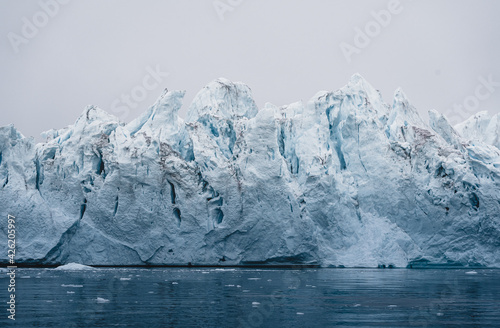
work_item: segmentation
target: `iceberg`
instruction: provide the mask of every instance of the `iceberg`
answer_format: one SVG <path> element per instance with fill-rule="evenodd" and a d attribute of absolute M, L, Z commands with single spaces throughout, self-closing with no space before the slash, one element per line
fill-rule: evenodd
<path fill-rule="evenodd" d="M 80 264 L 76 263 L 70 263 L 63 265 L 59 266 L 53 270 L 69 271 L 73 271 L 90 270 L 96 270 L 93 267 Z"/>
<path fill-rule="evenodd" d="M 185 91 L 164 92 L 150 109 L 127 125 L 94 105 L 87 107 L 72 126 L 43 133 L 47 141 L 36 144 L 32 138 L 26 138 L 11 125 L 0 128 L 0 216 L 16 216 L 16 262 L 34 265 L 57 265 L 71 263 L 90 265 L 314 265 L 328 267 L 403 267 L 417 265 L 451 265 L 500 267 L 500 154 L 498 114 L 492 117 L 483 112 L 454 127 L 438 111 L 429 111 L 430 122 L 424 122 L 401 89 L 396 90 L 392 104 L 385 103 L 379 92 L 357 73 L 344 88 L 334 91 L 321 91 L 306 103 L 299 102 L 280 107 L 268 103 L 259 110 L 247 85 L 222 79 L 211 82 L 195 96 L 185 120 L 178 116 Z M 7 244 L 7 227 L 5 219 L 0 234 L 0 243 Z M 0 260 L 5 265 L 9 259 L 3 254 Z"/>

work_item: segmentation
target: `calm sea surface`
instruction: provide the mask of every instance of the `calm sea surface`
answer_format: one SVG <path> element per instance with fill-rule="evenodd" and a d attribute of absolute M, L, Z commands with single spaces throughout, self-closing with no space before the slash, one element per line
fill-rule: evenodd
<path fill-rule="evenodd" d="M 251 327 L 331 327 L 335 326 L 356 327 L 500 327 L 500 270 L 486 269 L 424 269 L 420 270 L 394 269 L 230 269 L 168 268 L 148 269 L 117 268 L 67 272 L 50 269 L 18 269 L 16 280 L 16 324 L 7 319 L 8 277 L 2 272 L 0 280 L 0 298 L 5 301 L 1 312 L 0 327 Z"/>

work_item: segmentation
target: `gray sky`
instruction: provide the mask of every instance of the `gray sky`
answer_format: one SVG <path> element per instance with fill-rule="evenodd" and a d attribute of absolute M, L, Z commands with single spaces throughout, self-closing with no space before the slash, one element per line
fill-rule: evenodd
<path fill-rule="evenodd" d="M 181 117 L 185 113 L 193 97 L 206 84 L 219 76 L 250 85 L 259 108 L 267 102 L 282 106 L 299 100 L 306 101 L 319 90 L 335 90 L 345 85 L 353 73 L 360 72 L 391 103 L 394 90 L 400 85 L 421 114 L 432 108 L 447 113 L 454 124 L 483 109 L 493 114 L 500 112 L 500 19 L 500 1 L 494 0 L 400 0 L 349 0 L 338 1 L 316 0 L 143 0 L 139 1 L 101 0 L 71 1 L 56 7 L 44 4 L 67 2 L 62 0 L 16 1 L 0 0 L 0 126 L 12 123 L 25 135 L 38 137 L 42 131 L 72 125 L 87 104 L 96 105 L 128 122 L 147 109 L 157 98 L 165 87 L 187 91 Z M 367 37 L 360 36 L 359 30 L 369 32 Z M 378 22 L 372 12 L 379 12 Z M 485 84 L 481 79 L 494 81 Z M 460 111 L 454 105 L 464 106 Z M 159 69 L 161 74 L 150 73 Z"/>

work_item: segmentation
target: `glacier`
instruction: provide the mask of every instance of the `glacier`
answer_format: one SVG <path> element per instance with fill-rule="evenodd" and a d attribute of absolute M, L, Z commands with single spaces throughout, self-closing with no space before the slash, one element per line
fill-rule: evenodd
<path fill-rule="evenodd" d="M 500 119 L 482 112 L 454 127 L 436 110 L 429 111 L 429 122 L 424 122 L 401 89 L 396 90 L 392 104 L 385 103 L 380 93 L 357 73 L 344 88 L 330 92 L 319 92 L 306 103 L 299 102 L 280 107 L 268 103 L 259 110 L 247 85 L 220 78 L 210 83 L 196 95 L 184 120 L 178 116 L 185 91 L 165 91 L 145 113 L 128 124 L 94 106 L 88 106 L 72 126 L 43 133 L 46 142 L 36 144 L 33 138 L 26 138 L 11 125 L 0 127 L 0 216 L 6 218 L 9 214 L 16 217 L 16 263 L 30 265 L 58 265 L 72 263 L 99 265 L 313 265 L 325 267 L 404 267 L 418 265 L 452 265 L 500 267 Z M 7 245 L 7 219 L 1 223 L 0 244 Z M 7 265 L 7 252 L 3 252 L 0 261 Z"/>

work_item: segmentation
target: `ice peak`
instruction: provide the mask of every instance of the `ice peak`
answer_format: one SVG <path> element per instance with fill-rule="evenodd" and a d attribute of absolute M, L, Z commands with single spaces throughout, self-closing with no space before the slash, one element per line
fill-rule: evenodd
<path fill-rule="evenodd" d="M 481 129 L 485 129 L 489 123 L 490 119 L 489 115 L 487 111 L 483 111 L 476 113 L 463 122 L 455 125 L 455 129 L 461 133 L 463 137 L 467 136 L 469 130 L 476 132 Z"/>
<path fill-rule="evenodd" d="M 415 125 L 424 125 L 424 123 L 421 119 L 415 107 L 411 105 L 411 104 L 407 97 L 402 88 L 397 88 L 394 94 L 393 107 L 393 113 L 399 113 L 405 120 L 414 124 Z"/>
<path fill-rule="evenodd" d="M 475 114 L 465 121 L 459 124 L 455 125 L 455 130 L 464 138 L 471 140 L 476 140 L 484 142 L 490 145 L 493 145 L 500 149 L 500 129 L 499 114 L 491 116 L 487 111 L 482 111 Z"/>
<path fill-rule="evenodd" d="M 445 116 L 433 109 L 428 111 L 429 119 L 429 123 L 432 129 L 442 137 L 450 144 L 458 147 L 460 144 L 459 136 L 455 130 L 450 124 Z"/>
<path fill-rule="evenodd" d="M 488 111 L 481 111 L 476 113 L 460 124 L 470 124 L 475 122 L 478 121 L 488 120 L 490 118 L 489 115 Z"/>
<path fill-rule="evenodd" d="M 429 130 L 428 125 L 423 121 L 415 108 L 410 103 L 407 97 L 401 88 L 398 88 L 395 92 L 392 108 L 388 119 L 386 133 L 391 140 L 407 140 L 404 132 L 402 132 L 401 127 L 405 127 L 413 126 Z"/>
<path fill-rule="evenodd" d="M 93 136 L 105 134 L 108 135 L 120 125 L 118 118 L 95 106 L 89 104 L 84 110 L 80 116 L 79 116 L 74 124 L 59 130 L 50 130 L 42 133 L 41 135 L 47 139 L 47 142 L 51 142 L 62 143 L 76 135 L 78 140 L 81 136 Z"/>
<path fill-rule="evenodd" d="M 151 130 L 150 132 L 176 126 L 179 120 L 178 113 L 182 105 L 185 91 L 169 91 L 165 90 L 157 100 L 154 105 L 150 107 L 147 111 L 137 118 L 126 125 L 126 128 L 132 135 L 143 129 Z"/>
<path fill-rule="evenodd" d="M 412 106 L 406 95 L 402 89 L 403 88 L 399 88 L 395 91 L 394 95 L 393 106 L 393 110 L 397 112 L 401 112 L 402 115 L 411 117 L 420 123 L 421 122 L 422 122 L 420 117 L 414 106 Z"/>
<path fill-rule="evenodd" d="M 354 73 L 351 77 L 349 82 L 350 84 L 367 83 L 366 79 L 359 73 Z"/>
<path fill-rule="evenodd" d="M 358 73 L 355 73 L 350 79 L 347 85 L 340 89 L 340 93 L 342 94 L 355 96 L 360 102 L 369 105 L 379 117 L 388 114 L 388 110 L 387 106 L 384 102 L 379 91 L 377 90 L 369 83 Z"/>
<path fill-rule="evenodd" d="M 411 105 L 407 96 L 401 87 L 398 87 L 395 92 L 394 94 L 393 107 L 395 108 L 397 107 L 405 109 L 411 107 Z"/>
<path fill-rule="evenodd" d="M 251 90 L 247 85 L 240 82 L 232 82 L 224 78 L 220 78 L 211 82 L 200 91 L 195 97 L 189 109 L 187 116 L 187 121 L 192 122 L 196 121 L 201 117 L 207 115 L 222 118 L 238 119 L 243 117 L 250 118 L 254 117 L 257 113 L 258 109 L 252 97 Z"/>
<path fill-rule="evenodd" d="M 10 124 L 5 126 L 0 127 L 0 138 L 4 137 L 10 139 L 14 140 L 19 139 L 24 139 L 24 136 L 15 128 L 14 124 Z"/>
<path fill-rule="evenodd" d="M 165 90 L 153 106 L 156 112 L 165 111 L 170 112 L 168 113 L 172 115 L 176 115 L 182 106 L 184 95 L 185 97 L 186 90 L 180 91 L 177 90 L 173 91 L 167 91 Z"/>
<path fill-rule="evenodd" d="M 211 83 L 218 83 L 223 85 L 228 86 L 234 85 L 234 83 L 228 79 L 223 77 L 220 77 L 218 78 Z"/>
<path fill-rule="evenodd" d="M 88 105 L 81 114 L 76 121 L 74 125 L 84 124 L 88 124 L 92 123 L 96 121 L 105 122 L 111 122 L 109 121 L 118 122 L 118 118 L 97 107 L 93 105 Z"/>
<path fill-rule="evenodd" d="M 344 88 L 354 93 L 356 92 L 363 91 L 368 95 L 376 91 L 359 73 L 355 73 L 357 74 L 352 75 L 348 83 Z"/>
<path fill-rule="evenodd" d="M 431 109 L 428 111 L 429 119 L 430 117 L 430 122 L 435 121 L 436 121 L 442 117 L 444 117 L 443 115 L 436 110 L 435 109 Z"/>
<path fill-rule="evenodd" d="M 487 110 L 478 112 L 474 115 L 472 116 L 475 118 L 479 118 L 488 117 L 489 119 L 489 114 Z"/>

